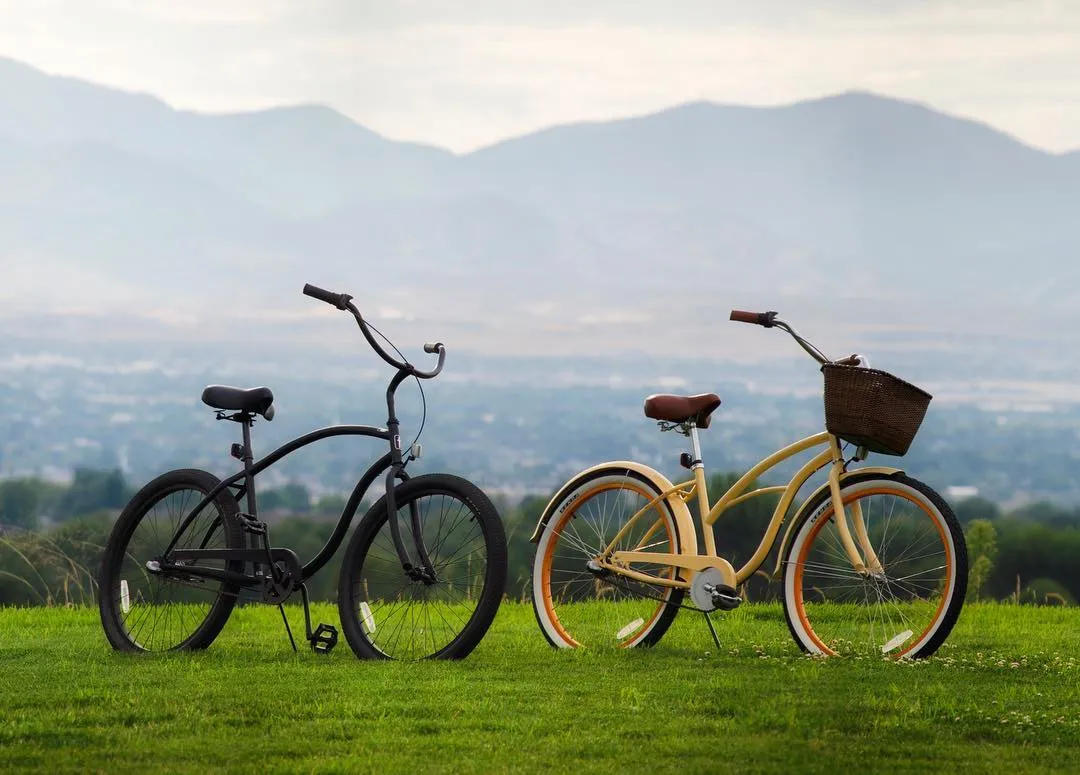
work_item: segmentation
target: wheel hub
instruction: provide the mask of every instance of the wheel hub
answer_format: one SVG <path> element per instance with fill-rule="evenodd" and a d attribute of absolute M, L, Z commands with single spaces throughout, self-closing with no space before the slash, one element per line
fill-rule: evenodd
<path fill-rule="evenodd" d="M 598 578 L 605 578 L 611 574 L 611 570 L 600 565 L 597 560 L 591 559 L 585 564 L 588 571 Z"/>

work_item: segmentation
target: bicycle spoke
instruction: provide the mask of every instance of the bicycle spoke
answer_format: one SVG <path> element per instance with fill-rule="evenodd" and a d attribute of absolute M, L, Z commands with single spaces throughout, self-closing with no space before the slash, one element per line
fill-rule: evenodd
<path fill-rule="evenodd" d="M 952 564 L 933 515 L 903 489 L 890 492 L 873 492 L 859 498 L 868 539 L 881 563 L 882 572 L 856 573 L 841 544 L 834 519 L 804 528 L 808 537 L 804 540 L 802 553 L 796 562 L 802 587 L 795 592 L 802 617 L 809 625 L 813 642 L 835 652 L 886 655 L 903 654 L 925 642 L 942 613 L 941 595 L 949 581 Z"/>

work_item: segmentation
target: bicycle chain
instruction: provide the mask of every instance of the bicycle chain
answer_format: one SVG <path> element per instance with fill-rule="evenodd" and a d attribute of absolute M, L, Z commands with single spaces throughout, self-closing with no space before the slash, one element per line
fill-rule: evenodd
<path fill-rule="evenodd" d="M 666 604 L 675 606 L 680 609 L 690 610 L 696 612 L 706 614 L 711 612 L 692 605 L 688 605 L 684 603 L 675 603 L 653 595 L 644 594 L 637 597 L 655 600 Z M 607 579 L 599 579 L 616 587 L 616 583 Z M 615 573 L 616 577 L 619 574 Z M 600 578 L 595 576 L 593 578 Z"/>

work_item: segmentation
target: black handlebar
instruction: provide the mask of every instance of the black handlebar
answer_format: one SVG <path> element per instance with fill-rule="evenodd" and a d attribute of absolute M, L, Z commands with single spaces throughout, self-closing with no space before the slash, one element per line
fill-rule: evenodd
<path fill-rule="evenodd" d="M 423 350 L 430 354 L 439 353 L 436 367 L 430 371 L 423 371 L 408 363 L 396 360 L 379 344 L 372 334 L 369 327 L 352 301 L 352 295 L 332 292 L 306 283 L 303 289 L 304 294 L 351 313 L 354 317 L 368 343 L 383 360 L 396 369 L 416 378 L 429 379 L 435 377 L 442 371 L 446 352 L 443 343 L 426 343 Z"/>
<path fill-rule="evenodd" d="M 343 310 L 347 309 L 347 305 L 353 297 L 347 294 L 342 294 L 332 292 L 306 283 L 303 289 L 304 294 L 329 304 Z"/>
<path fill-rule="evenodd" d="M 415 368 L 414 366 L 409 365 L 412 374 L 419 378 L 428 379 L 437 376 L 441 371 L 444 364 L 446 352 L 444 345 L 439 342 L 434 345 L 425 345 L 424 350 L 429 353 L 438 353 L 438 360 L 435 369 L 429 372 L 425 372 Z M 428 349 L 429 346 L 434 349 Z"/>

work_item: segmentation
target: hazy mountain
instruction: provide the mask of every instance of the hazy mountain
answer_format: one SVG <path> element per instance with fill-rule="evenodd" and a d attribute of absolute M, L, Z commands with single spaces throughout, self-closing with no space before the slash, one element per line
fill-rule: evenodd
<path fill-rule="evenodd" d="M 207 179 L 241 196 L 275 208 L 287 216 L 318 214 L 359 195 L 389 196 L 426 192 L 452 157 L 448 152 L 422 145 L 389 141 L 326 106 L 296 106 L 235 115 L 207 115 L 175 110 L 154 97 L 110 89 L 71 78 L 50 76 L 12 60 L 0 58 L 0 136 L 37 144 L 92 142 L 111 146 Z"/>
<path fill-rule="evenodd" d="M 945 115 L 921 105 L 858 92 L 768 109 L 697 102 L 639 118 L 554 127 L 465 155 L 384 138 L 326 107 L 302 106 L 231 115 L 204 115 L 174 110 L 158 99 L 53 76 L 0 58 L 0 262 L 8 269 L 0 296 L 16 307 L 34 307 L 34 297 L 89 306 L 153 297 L 156 304 L 195 310 L 201 297 L 238 307 L 276 309 L 307 280 L 359 291 L 402 314 L 441 317 L 457 325 L 471 344 L 528 335 L 579 346 L 664 347 L 682 326 L 713 326 L 732 305 L 771 304 L 778 295 L 818 310 L 844 298 L 891 301 L 894 320 L 920 320 L 928 304 L 939 310 L 1008 305 L 1024 310 L 1048 303 L 1070 311 L 1080 298 L 1080 269 L 1075 268 L 1080 225 L 1071 212 L 1080 194 L 1080 152 L 1057 156 L 1033 149 L 985 125 Z"/>
<path fill-rule="evenodd" d="M 467 172 L 473 185 L 510 190 L 539 207 L 551 208 L 567 217 L 611 219 L 622 212 L 631 230 L 643 211 L 660 213 L 685 207 L 697 213 L 697 224 L 724 232 L 733 218 L 826 258 L 823 269 L 835 271 L 854 262 L 873 266 L 870 288 L 882 285 L 881 262 L 892 264 L 890 272 L 905 269 L 911 284 L 932 267 L 936 281 L 952 286 L 978 280 L 988 269 L 1006 274 L 1025 251 L 1024 261 L 1064 260 L 1063 246 L 1080 243 L 1080 227 L 1070 211 L 1080 192 L 1080 174 L 1063 159 L 1026 146 L 979 123 L 949 117 L 922 106 L 861 93 L 854 93 L 777 108 L 756 108 L 698 103 L 639 118 L 559 127 L 502 143 L 474 154 Z"/>
<path fill-rule="evenodd" d="M 512 185 L 516 190 L 549 202 L 552 194 L 572 197 L 573 204 L 603 202 L 612 207 L 710 202 L 719 208 L 761 216 L 760 201 L 772 201 L 772 209 L 825 208 L 822 199 L 858 199 L 884 193 L 926 193 L 929 187 L 947 183 L 964 188 L 991 183 L 1025 184 L 1053 174 L 1054 158 L 974 122 L 952 118 L 918 105 L 861 93 L 853 93 L 776 108 L 765 108 L 696 103 L 641 117 L 603 123 L 567 125 L 504 142 L 473 154 L 470 169 L 480 178 Z M 799 227 L 814 219 L 793 214 Z"/>
<path fill-rule="evenodd" d="M 16 303 L 26 303 L 37 290 L 44 299 L 78 300 L 81 306 L 93 307 L 96 301 L 122 301 L 148 292 L 156 296 L 166 290 L 173 304 L 183 294 L 193 293 L 215 298 L 235 293 L 232 288 L 217 287 L 217 280 L 248 273 L 254 268 L 268 270 L 267 259 L 276 253 L 289 228 L 278 216 L 193 174 L 100 143 L 33 145 L 0 139 L 0 233 L 4 234 L 0 254 L 4 265 L 18 270 L 6 276 L 7 292 L 18 291 Z"/>

